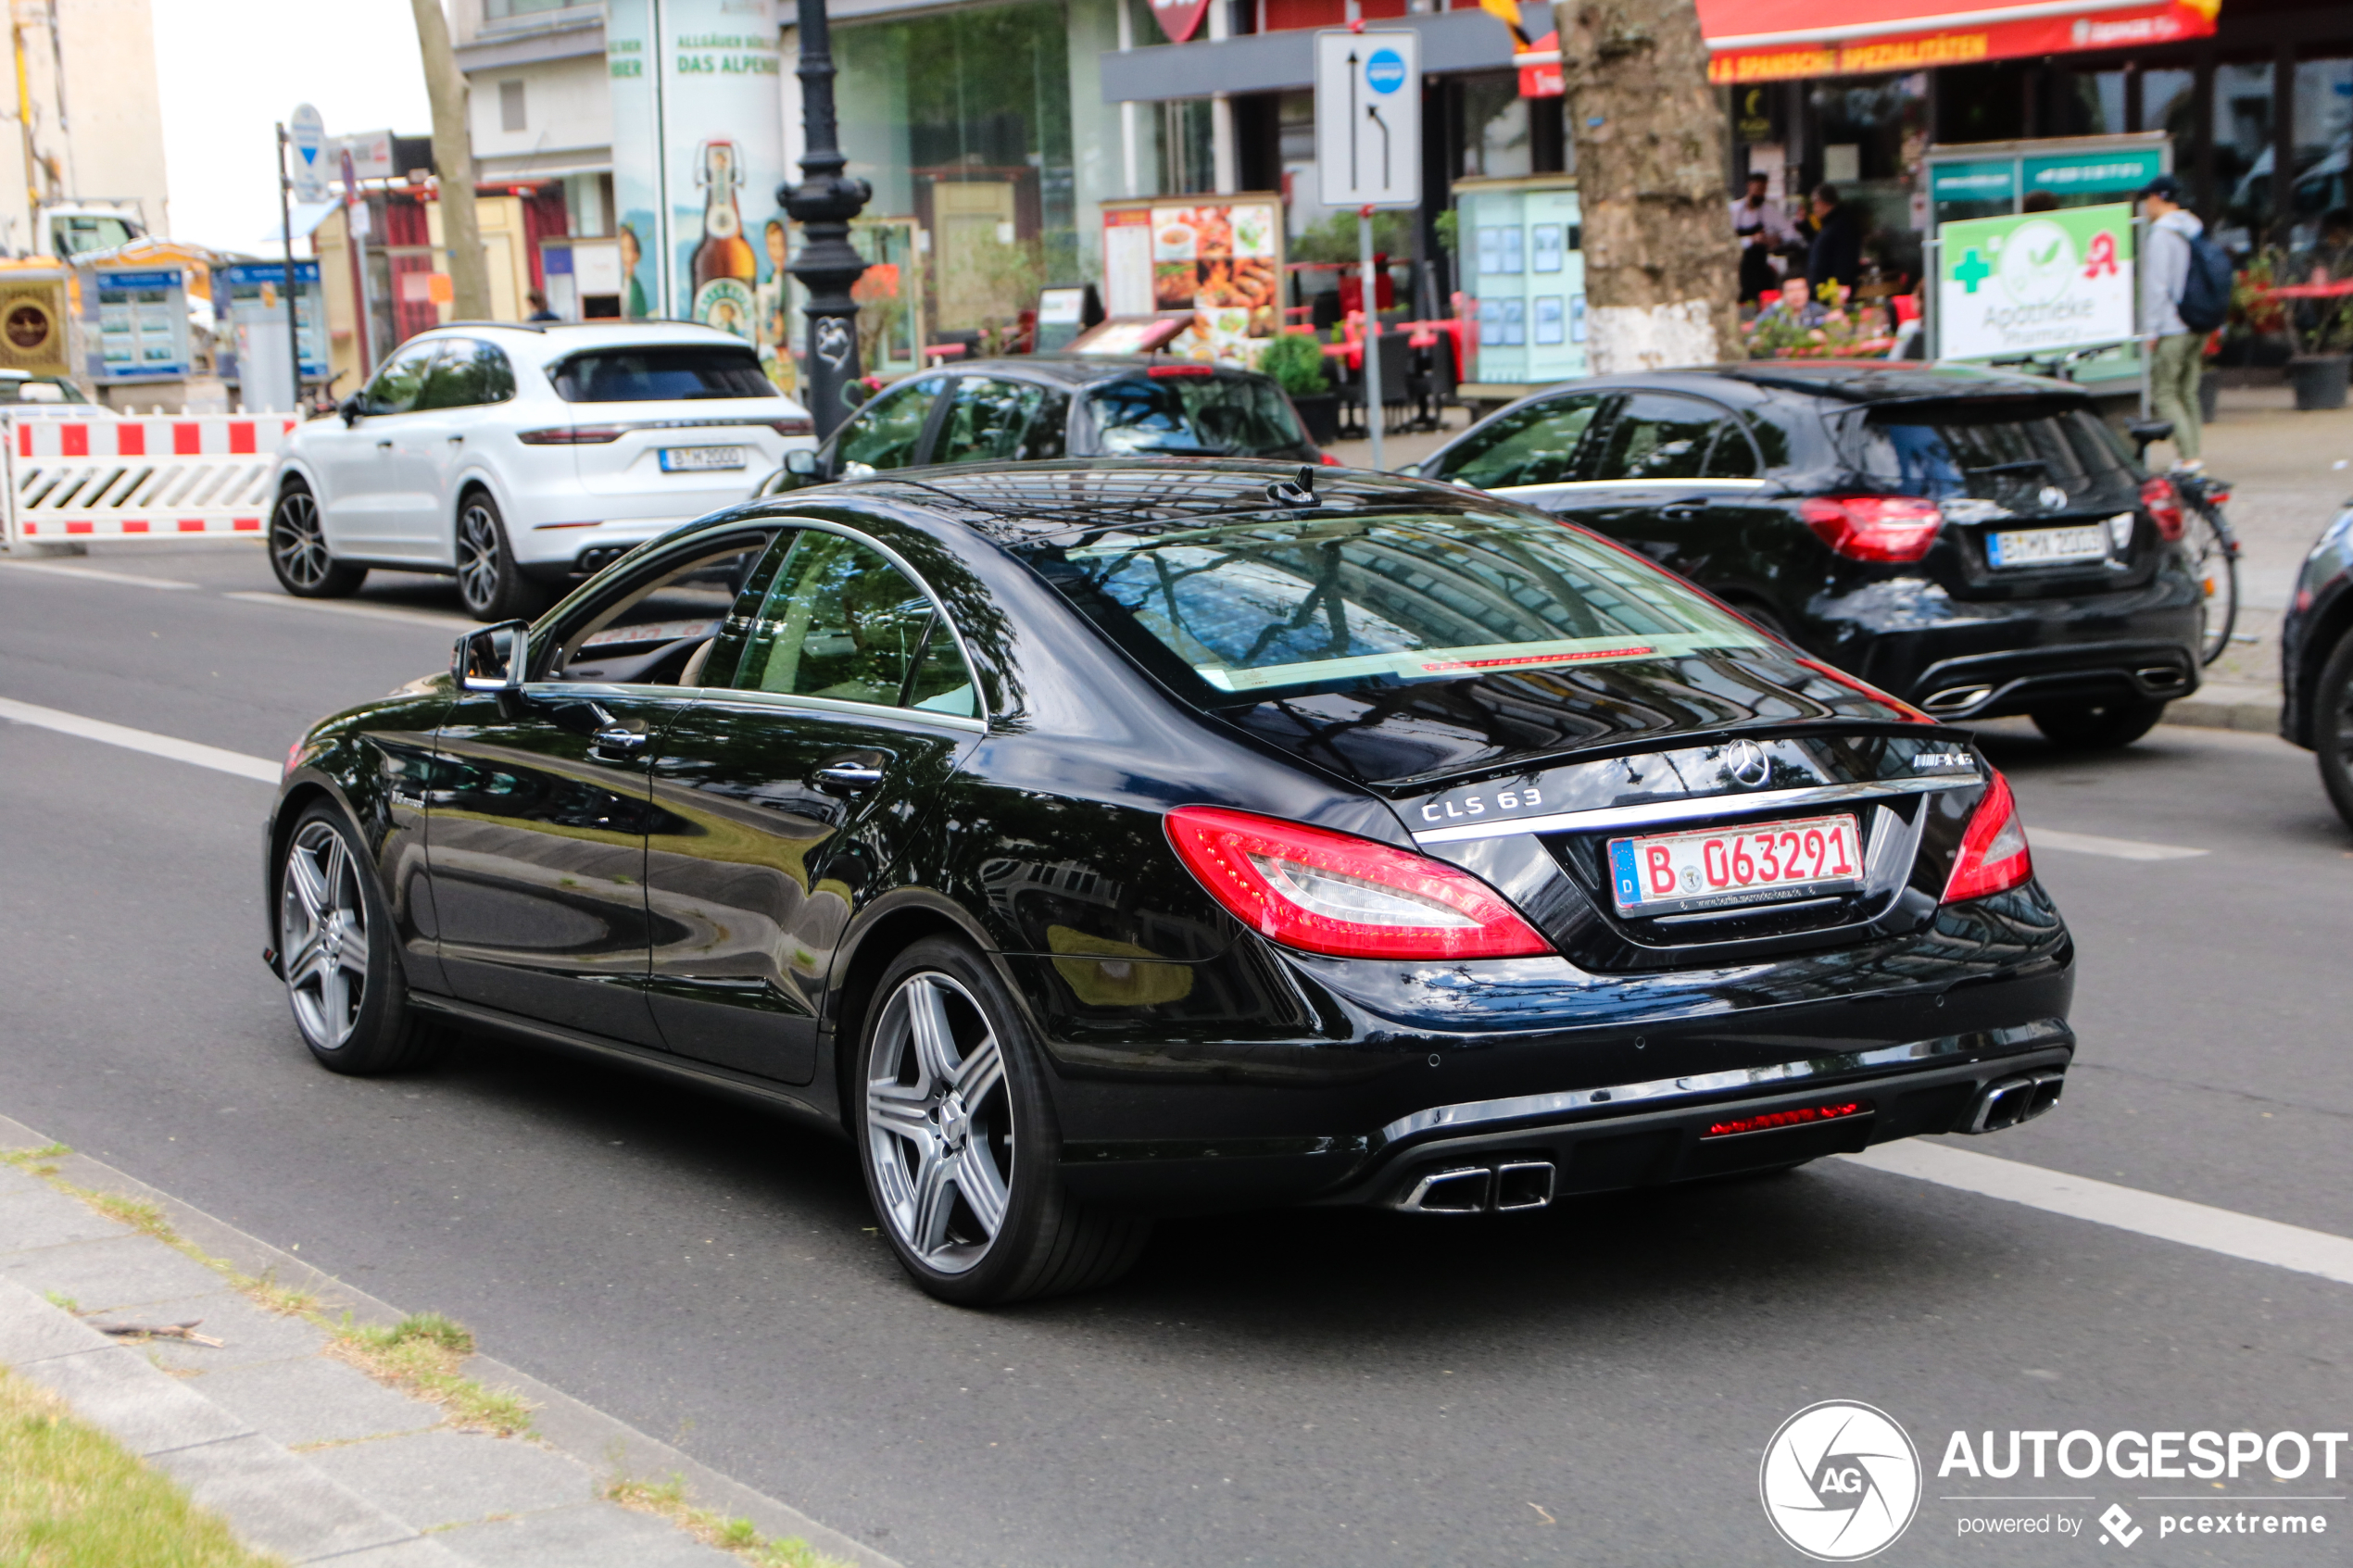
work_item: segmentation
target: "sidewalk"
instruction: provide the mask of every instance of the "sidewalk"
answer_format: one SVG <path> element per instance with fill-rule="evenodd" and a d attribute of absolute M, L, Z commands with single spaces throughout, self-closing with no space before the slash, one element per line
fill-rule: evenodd
<path fill-rule="evenodd" d="M 402 1313 L 96 1161 L 70 1154 L 30 1163 L 56 1178 L 0 1163 L 0 1364 L 64 1399 L 77 1414 L 172 1478 L 250 1546 L 298 1563 L 327 1562 L 344 1568 L 738 1568 L 745 1562 L 897 1568 L 887 1559 L 487 1356 L 469 1356 L 462 1376 L 527 1404 L 531 1434 L 503 1437 L 480 1429 L 467 1402 L 434 1403 L 388 1386 L 341 1357 L 327 1324 L 264 1307 L 255 1296 L 313 1295 L 327 1323 L 397 1324 Z M 162 1237 L 104 1214 L 55 1182 L 151 1205 L 170 1232 L 225 1268 L 207 1265 Z M 683 1523 L 607 1500 L 618 1479 L 643 1483 L 626 1495 L 689 1499 L 704 1514 Z M 108 1336 L 104 1326 L 185 1324 L 221 1345 Z M 766 1554 L 736 1554 L 694 1538 L 734 1518 L 738 1537 L 768 1537 Z M 47 1139 L 0 1117 L 0 1151 L 44 1148 Z M 230 1273 L 270 1283 L 269 1292 L 238 1288 Z"/>

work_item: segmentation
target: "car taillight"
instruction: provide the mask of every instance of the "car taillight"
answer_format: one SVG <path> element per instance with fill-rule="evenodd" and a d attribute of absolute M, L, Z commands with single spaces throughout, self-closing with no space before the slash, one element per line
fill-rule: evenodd
<path fill-rule="evenodd" d="M 1948 904 L 1991 896 L 2015 888 L 2033 876 L 2030 847 L 2007 779 L 1996 770 L 1968 826 L 1941 902 Z"/>
<path fill-rule="evenodd" d="M 803 437 L 814 434 L 813 420 L 807 418 L 785 418 L 764 421 L 781 435 L 788 437 Z"/>
<path fill-rule="evenodd" d="M 1337 467 L 1344 466 L 1337 458 L 1327 452 L 1321 452 L 1319 456 L 1319 461 L 1323 466 Z"/>
<path fill-rule="evenodd" d="M 1800 503 L 1802 519 L 1837 554 L 1857 560 L 1887 562 L 1912 562 L 1927 555 L 1944 521 L 1937 504 L 1918 497 L 1893 495 L 1808 497 Z"/>
<path fill-rule="evenodd" d="M 525 445 L 547 445 L 605 444 L 617 440 L 624 432 L 622 427 L 567 426 L 521 432 L 517 433 L 517 440 Z"/>
<path fill-rule="evenodd" d="M 1155 378 L 1214 376 L 1215 371 L 1213 366 L 1189 363 L 1174 364 L 1156 364 L 1150 367 L 1147 371 L 1148 376 Z"/>
<path fill-rule="evenodd" d="M 2178 494 L 2169 480 L 2160 476 L 2147 479 L 2140 488 L 2140 498 L 2163 539 L 2178 542 L 2184 534 L 2185 521 Z"/>
<path fill-rule="evenodd" d="M 1353 835 L 1227 809 L 1193 806 L 1169 812 L 1165 830 L 1180 859 L 1221 905 L 1247 925 L 1284 946 L 1332 956 L 1403 960 L 1449 960 L 1550 954 L 1552 947 L 1499 894 L 1473 875 L 1436 859 Z"/>

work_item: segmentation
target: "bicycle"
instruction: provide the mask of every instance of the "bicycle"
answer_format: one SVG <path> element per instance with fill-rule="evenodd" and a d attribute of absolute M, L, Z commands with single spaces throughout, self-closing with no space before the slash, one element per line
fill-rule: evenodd
<path fill-rule="evenodd" d="M 2200 470 L 2176 471 L 2166 476 L 2183 503 L 2184 529 L 2181 543 L 2203 590 L 2199 654 L 2202 666 L 2211 666 L 2231 645 L 2240 604 L 2239 563 L 2242 549 L 2223 510 L 2233 493 L 2230 483 Z M 2171 437 L 2172 426 L 2170 420 L 2134 420 L 2128 429 L 2144 458 L 2149 444 Z"/>

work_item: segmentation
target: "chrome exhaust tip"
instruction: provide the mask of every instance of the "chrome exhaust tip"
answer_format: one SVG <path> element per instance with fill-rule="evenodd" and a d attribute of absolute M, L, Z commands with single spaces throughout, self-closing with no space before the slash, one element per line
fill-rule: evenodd
<path fill-rule="evenodd" d="M 2005 1130 L 2039 1116 L 2057 1105 L 2064 1086 L 2064 1071 L 2051 1070 L 1998 1081 L 1982 1092 L 1966 1132 L 1978 1134 Z"/>
<path fill-rule="evenodd" d="M 2180 667 L 2169 665 L 2141 668 L 2134 672 L 2145 685 L 2158 690 L 2172 690 L 2183 687 L 2187 683 L 2187 673 Z"/>
<path fill-rule="evenodd" d="M 1554 1195 L 1555 1167 L 1550 1161 L 1518 1161 L 1501 1164 L 1496 1168 L 1495 1208 L 1500 1212 L 1537 1210 L 1548 1206 Z"/>
<path fill-rule="evenodd" d="M 1403 1211 L 1451 1214 L 1481 1212 L 1486 1207 L 1494 1173 L 1487 1167 L 1468 1167 L 1425 1173 L 1399 1206 Z"/>
<path fill-rule="evenodd" d="M 1919 706 L 1925 710 L 1939 713 L 1959 711 L 1978 705 L 1991 696 L 1994 688 L 1988 684 L 1944 689 L 1921 700 Z"/>

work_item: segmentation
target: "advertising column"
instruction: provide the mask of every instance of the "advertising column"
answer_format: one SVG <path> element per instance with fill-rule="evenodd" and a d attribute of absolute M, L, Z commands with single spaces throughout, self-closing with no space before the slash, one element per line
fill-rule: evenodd
<path fill-rule="evenodd" d="M 630 317 L 695 320 L 717 327 L 755 345 L 774 378 L 789 386 L 793 374 L 780 269 L 786 253 L 786 219 L 774 204 L 774 192 L 785 177 L 778 32 L 773 0 L 610 0 L 607 27 L 624 314 Z"/>

